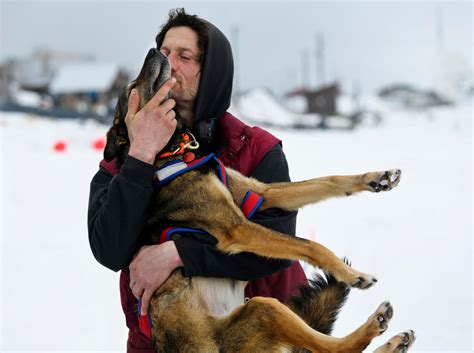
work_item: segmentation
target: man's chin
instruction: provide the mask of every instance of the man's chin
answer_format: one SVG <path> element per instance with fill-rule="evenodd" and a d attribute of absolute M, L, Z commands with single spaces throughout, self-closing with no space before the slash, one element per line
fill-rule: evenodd
<path fill-rule="evenodd" d="M 182 96 L 179 91 L 174 90 L 170 90 L 169 94 L 169 98 L 171 98 L 175 100 L 176 101 L 180 100 Z"/>
<path fill-rule="evenodd" d="M 169 98 L 171 98 L 175 100 L 177 105 L 189 106 L 188 105 L 194 100 L 190 99 L 189 100 L 189 96 L 180 91 L 171 90 L 169 93 Z"/>

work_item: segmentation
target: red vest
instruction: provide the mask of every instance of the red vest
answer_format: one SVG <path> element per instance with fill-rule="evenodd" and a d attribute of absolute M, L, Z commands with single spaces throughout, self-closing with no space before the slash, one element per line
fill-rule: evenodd
<path fill-rule="evenodd" d="M 247 126 L 229 113 L 225 113 L 220 120 L 221 128 L 220 133 L 227 145 L 223 153 L 219 158 L 225 165 L 234 169 L 247 176 L 253 172 L 261 160 L 280 140 L 261 128 Z M 295 290 L 302 284 L 306 284 L 307 280 L 303 270 L 299 262 L 295 261 L 291 267 L 260 279 L 249 282 L 245 290 L 245 296 L 251 298 L 255 296 L 273 297 L 284 303 L 289 296 L 296 294 Z"/>
<path fill-rule="evenodd" d="M 225 143 L 225 148 L 219 159 L 227 166 L 238 171 L 247 176 L 253 172 L 261 160 L 280 140 L 264 130 L 257 127 L 249 127 L 237 119 L 229 113 L 225 113 L 220 120 L 221 131 L 220 135 Z M 245 296 L 250 298 L 256 296 L 273 297 L 283 302 L 290 296 L 296 294 L 299 286 L 308 282 L 299 262 L 295 261 L 290 267 L 263 278 L 249 282 L 245 290 Z M 120 281 L 120 288 L 122 307 L 124 311 L 129 332 L 127 347 L 127 353 L 155 353 L 150 341 L 139 329 L 137 314 L 137 300 L 133 295 L 129 286 L 130 280 L 129 268 L 122 270 Z"/>

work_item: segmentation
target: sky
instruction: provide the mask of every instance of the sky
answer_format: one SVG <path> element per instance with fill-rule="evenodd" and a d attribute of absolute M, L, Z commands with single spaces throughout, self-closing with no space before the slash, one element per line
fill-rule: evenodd
<path fill-rule="evenodd" d="M 257 87 L 266 87 L 280 94 L 301 85 L 313 86 L 339 81 L 347 93 L 370 93 L 387 84 L 401 81 L 427 87 L 439 80 L 441 64 L 444 70 L 454 67 L 473 68 L 473 2 L 355 1 L 310 2 L 270 1 L 251 2 L 245 1 L 215 2 L 188 1 L 182 2 L 150 1 L 16 1 L 2 0 L 1 5 L 1 42 L 0 61 L 14 57 L 26 57 L 36 48 L 46 48 L 54 51 L 89 54 L 101 61 L 119 63 L 136 76 L 149 47 L 153 46 L 156 33 L 166 19 L 169 9 L 184 6 L 189 13 L 197 14 L 218 26 L 228 37 L 233 47 L 236 66 L 234 90 L 242 91 Z M 324 58 L 323 80 L 318 73 L 316 62 L 316 46 L 318 36 L 324 40 Z"/>

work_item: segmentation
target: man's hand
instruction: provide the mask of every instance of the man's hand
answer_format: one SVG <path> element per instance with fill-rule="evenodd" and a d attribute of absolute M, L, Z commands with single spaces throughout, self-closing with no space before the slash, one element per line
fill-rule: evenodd
<path fill-rule="evenodd" d="M 175 130 L 177 122 L 175 118 L 176 114 L 173 109 L 176 103 L 173 99 L 165 99 L 171 89 L 176 84 L 176 79 L 173 78 L 166 81 L 160 88 L 149 102 L 139 111 L 140 99 L 138 89 L 132 89 L 129 97 L 127 114 L 125 120 L 127 126 L 130 143 L 130 149 L 128 154 L 146 163 L 153 164 L 157 154 L 165 147 Z"/>
<path fill-rule="evenodd" d="M 173 241 L 168 241 L 162 244 L 149 246 L 144 246 L 140 249 L 130 265 L 130 287 L 134 295 L 137 299 L 141 299 L 141 315 L 146 315 L 153 294 L 166 280 L 175 269 L 183 265 Z"/>

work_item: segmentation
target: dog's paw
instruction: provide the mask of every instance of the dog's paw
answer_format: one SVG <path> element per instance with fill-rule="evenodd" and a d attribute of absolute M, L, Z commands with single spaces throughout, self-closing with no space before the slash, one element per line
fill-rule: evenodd
<path fill-rule="evenodd" d="M 367 289 L 373 286 L 378 280 L 374 276 L 360 272 L 349 266 L 345 259 L 345 266 L 341 270 L 337 271 L 334 270 L 330 272 L 336 279 L 337 281 L 342 282 L 346 284 L 351 287 L 362 289 Z"/>
<path fill-rule="evenodd" d="M 367 289 L 371 287 L 378 282 L 376 277 L 359 271 L 351 267 L 350 261 L 346 258 L 343 258 L 342 261 L 335 263 L 329 268 L 324 269 L 333 276 L 337 281 L 345 284 L 350 287 L 362 289 Z"/>
<path fill-rule="evenodd" d="M 367 187 L 369 191 L 377 192 L 384 191 L 388 191 L 392 189 L 398 185 L 400 181 L 401 177 L 401 169 L 393 169 L 388 171 L 368 173 L 364 175 L 364 182 Z"/>
<path fill-rule="evenodd" d="M 381 304 L 377 309 L 374 314 L 369 317 L 369 326 L 372 331 L 373 335 L 379 335 L 386 331 L 388 327 L 388 324 L 393 315 L 393 308 L 390 302 L 386 301 Z"/>
<path fill-rule="evenodd" d="M 364 274 L 357 276 L 356 280 L 351 283 L 351 287 L 362 289 L 367 289 L 373 286 L 378 280 L 373 276 L 365 274 Z"/>
<path fill-rule="evenodd" d="M 416 339 L 415 334 L 413 330 L 408 330 L 410 331 L 403 332 L 393 337 L 386 343 L 375 350 L 374 353 L 406 353 L 413 344 Z"/>

